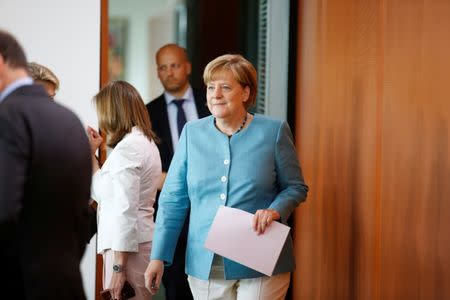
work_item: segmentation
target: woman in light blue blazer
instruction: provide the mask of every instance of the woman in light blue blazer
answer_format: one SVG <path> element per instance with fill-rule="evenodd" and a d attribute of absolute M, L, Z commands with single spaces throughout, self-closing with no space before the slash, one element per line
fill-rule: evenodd
<path fill-rule="evenodd" d="M 146 286 L 154 295 L 159 287 L 165 264 L 171 263 L 179 234 L 185 218 L 189 217 L 190 224 L 186 254 L 186 272 L 195 299 L 284 299 L 290 280 L 290 272 L 295 268 L 291 237 L 286 241 L 273 275 L 270 277 L 214 253 L 204 247 L 205 240 L 218 208 L 222 205 L 241 209 L 254 214 L 253 225 L 256 234 L 264 234 L 265 229 L 275 220 L 286 223 L 290 215 L 299 204 L 306 199 L 308 188 L 304 182 L 289 127 L 286 123 L 262 115 L 249 113 L 248 109 L 255 103 L 257 90 L 256 71 L 252 64 L 240 55 L 223 55 L 213 60 L 206 66 L 203 77 L 207 88 L 207 104 L 212 116 L 187 123 L 183 130 L 160 197 L 150 263 L 146 271 Z"/>

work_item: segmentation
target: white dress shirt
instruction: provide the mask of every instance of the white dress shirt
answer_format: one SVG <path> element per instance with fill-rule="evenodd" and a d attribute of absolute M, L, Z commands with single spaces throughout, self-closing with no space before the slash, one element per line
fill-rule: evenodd
<path fill-rule="evenodd" d="M 161 173 L 161 163 L 158 149 L 154 141 L 150 141 L 137 127 L 133 127 L 132 131 L 123 138 L 110 153 L 102 168 L 93 175 L 91 192 L 91 196 L 98 204 L 97 211 L 98 229 L 97 252 L 101 253 L 108 248 L 115 251 L 137 252 L 139 243 L 147 242 L 152 240 L 154 227 L 153 216 L 154 210 L 153 205 L 155 200 L 158 183 Z"/>
<path fill-rule="evenodd" d="M 175 103 L 172 102 L 177 98 L 171 94 L 167 92 L 164 93 L 166 102 L 168 117 L 169 125 L 170 129 L 174 153 L 176 150 L 179 138 L 178 134 L 177 115 L 178 110 Z M 187 122 L 198 119 L 198 114 L 195 102 L 192 87 L 191 89 L 190 85 L 185 94 L 180 98 L 185 100 L 182 106 L 185 112 Z"/>

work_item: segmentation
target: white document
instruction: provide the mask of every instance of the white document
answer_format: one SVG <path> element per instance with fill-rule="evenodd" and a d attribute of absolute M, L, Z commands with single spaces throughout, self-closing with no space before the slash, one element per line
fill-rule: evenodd
<path fill-rule="evenodd" d="M 253 214 L 247 212 L 239 209 L 221 206 L 218 211 L 212 224 L 204 245 L 206 248 L 218 254 L 269 276 L 273 274 L 274 269 L 289 232 L 290 227 L 275 221 L 273 221 L 263 234 L 257 235 L 252 226 Z"/>

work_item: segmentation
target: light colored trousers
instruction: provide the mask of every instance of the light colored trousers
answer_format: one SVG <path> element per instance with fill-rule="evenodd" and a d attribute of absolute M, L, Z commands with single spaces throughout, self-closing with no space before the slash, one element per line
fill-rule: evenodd
<path fill-rule="evenodd" d="M 145 286 L 144 274 L 148 264 L 149 260 L 152 242 L 146 242 L 139 244 L 139 252 L 135 253 L 129 253 L 126 266 L 126 274 L 127 280 L 134 289 L 136 294 L 137 295 L 131 299 L 136 300 L 151 300 L 151 295 Z M 113 272 L 112 270 L 114 261 L 113 252 L 112 250 L 106 250 L 103 255 L 103 288 L 106 289 L 108 288 L 112 278 Z"/>
<path fill-rule="evenodd" d="M 233 280 L 217 279 L 201 280 L 188 275 L 188 279 L 191 290 L 195 300 L 213 300 L 217 299 L 236 300 L 281 300 L 285 299 L 290 280 L 290 273 L 282 273 L 271 277 L 265 276 L 257 278 L 247 279 Z"/>

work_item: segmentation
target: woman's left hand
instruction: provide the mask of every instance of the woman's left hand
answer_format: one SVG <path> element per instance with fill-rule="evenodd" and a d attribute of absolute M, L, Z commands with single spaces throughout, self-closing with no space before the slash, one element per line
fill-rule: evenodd
<path fill-rule="evenodd" d="M 88 126 L 87 129 L 87 133 L 91 148 L 91 151 L 92 155 L 95 155 L 95 153 L 101 144 L 103 140 L 99 132 L 98 132 L 94 129 L 92 127 Z"/>
<path fill-rule="evenodd" d="M 280 214 L 276 211 L 272 209 L 264 209 L 260 210 L 257 210 L 255 214 L 254 213 L 253 224 L 253 228 L 257 233 L 259 235 L 264 233 L 267 227 L 269 227 L 272 222 L 273 221 L 278 220 L 281 218 Z"/>
<path fill-rule="evenodd" d="M 111 282 L 109 288 L 110 293 L 112 299 L 116 299 L 121 300 L 121 295 L 122 289 L 126 280 L 126 275 L 124 271 L 118 273 L 114 272 L 112 276 Z"/>

